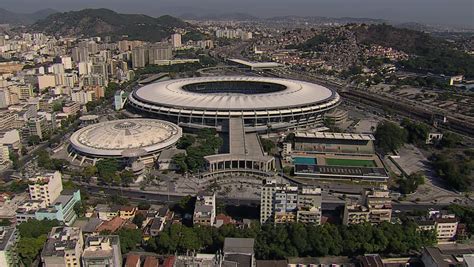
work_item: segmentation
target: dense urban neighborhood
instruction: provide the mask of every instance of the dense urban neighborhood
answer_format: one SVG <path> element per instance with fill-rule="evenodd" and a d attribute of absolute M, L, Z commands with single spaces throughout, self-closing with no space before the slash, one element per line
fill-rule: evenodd
<path fill-rule="evenodd" d="M 474 266 L 474 30 L 433 28 L 428 31 L 375 19 L 298 17 L 257 18 L 250 16 L 183 17 L 124 14 L 102 8 L 63 12 L 48 10 L 31 14 L 16 14 L 0 8 L 0 108 L 0 266 L 122 266 L 133 267 L 215 266 L 256 267 L 277 266 L 425 266 L 429 267 Z"/>

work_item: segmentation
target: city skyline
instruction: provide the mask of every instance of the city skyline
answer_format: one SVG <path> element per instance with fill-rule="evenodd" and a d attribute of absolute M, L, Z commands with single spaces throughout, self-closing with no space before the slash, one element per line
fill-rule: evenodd
<path fill-rule="evenodd" d="M 472 18 L 473 2 L 469 0 L 461 0 L 449 1 L 437 0 L 433 1 L 429 0 L 414 1 L 387 1 L 359 0 L 355 1 L 343 0 L 328 1 L 324 0 L 313 1 L 303 0 L 294 1 L 290 7 L 285 1 L 280 0 L 272 1 L 270 6 L 268 0 L 254 1 L 243 0 L 238 3 L 229 1 L 204 0 L 197 3 L 189 0 L 151 2 L 147 0 L 139 0 L 132 3 L 122 0 L 90 0 L 78 2 L 51 0 L 42 1 L 41 7 L 35 1 L 29 0 L 14 1 L 6 0 L 0 7 L 15 12 L 32 12 L 46 8 L 53 8 L 59 11 L 79 10 L 85 8 L 109 8 L 118 12 L 129 13 L 141 13 L 152 16 L 157 16 L 167 14 L 178 16 L 189 14 L 200 16 L 213 14 L 236 13 L 244 13 L 259 17 L 288 16 L 308 16 L 369 18 L 382 19 L 394 22 L 416 22 L 430 24 L 452 25 L 474 27 L 474 22 Z M 252 5 L 251 11 L 247 8 Z"/>

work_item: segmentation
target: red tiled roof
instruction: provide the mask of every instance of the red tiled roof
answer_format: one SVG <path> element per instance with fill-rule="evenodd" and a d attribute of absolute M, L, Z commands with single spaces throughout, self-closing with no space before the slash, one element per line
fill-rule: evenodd
<path fill-rule="evenodd" d="M 118 216 L 117 216 L 112 219 L 103 223 L 97 228 L 97 232 L 108 231 L 109 231 L 112 233 L 116 232 L 118 230 L 125 224 L 126 220 L 121 218 Z"/>
<path fill-rule="evenodd" d="M 233 220 L 232 217 L 228 216 L 224 214 L 218 214 L 215 219 L 216 221 L 221 220 L 222 220 L 224 225 L 227 224 L 231 224 Z"/>
<path fill-rule="evenodd" d="M 121 206 L 120 209 L 120 211 L 132 212 L 133 211 L 137 208 L 133 206 Z"/>
<path fill-rule="evenodd" d="M 143 267 L 157 267 L 159 266 L 159 262 L 157 258 L 152 256 L 147 256 L 145 259 Z"/>
<path fill-rule="evenodd" d="M 135 266 L 139 265 L 140 260 L 140 256 L 135 254 L 129 254 L 126 259 L 125 267 L 137 267 Z"/>
<path fill-rule="evenodd" d="M 171 257 L 167 257 L 164 262 L 163 265 L 163 267 L 172 267 L 174 264 L 175 260 L 175 256 L 169 256 Z"/>

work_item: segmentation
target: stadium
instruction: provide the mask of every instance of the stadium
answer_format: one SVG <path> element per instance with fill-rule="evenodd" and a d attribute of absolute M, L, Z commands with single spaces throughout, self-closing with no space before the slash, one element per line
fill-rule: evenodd
<path fill-rule="evenodd" d="M 152 164 L 162 150 L 172 147 L 179 139 L 182 135 L 182 131 L 180 127 L 170 122 L 152 119 L 123 119 L 98 123 L 87 126 L 78 130 L 71 135 L 70 139 L 69 156 L 74 160 L 79 160 L 81 164 L 87 162 L 95 165 L 96 161 L 102 158 L 116 158 L 126 160 L 130 159 L 139 161 L 145 164 Z"/>
<path fill-rule="evenodd" d="M 228 124 L 230 118 L 241 118 L 246 132 L 258 132 L 317 127 L 321 125 L 324 114 L 338 106 L 340 102 L 340 97 L 335 91 L 316 84 L 295 80 L 275 78 L 240 76 L 222 76 L 218 77 L 206 77 L 168 80 L 150 84 L 134 90 L 129 96 L 127 102 L 129 107 L 138 111 L 149 113 L 158 118 L 173 122 L 184 127 L 191 128 L 214 127 L 219 131 Z"/>

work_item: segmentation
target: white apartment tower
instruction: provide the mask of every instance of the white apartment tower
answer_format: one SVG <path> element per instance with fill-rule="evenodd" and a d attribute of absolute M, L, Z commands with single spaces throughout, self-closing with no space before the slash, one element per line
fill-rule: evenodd
<path fill-rule="evenodd" d="M 47 173 L 42 175 L 38 175 L 35 177 L 29 179 L 29 188 L 30 198 L 33 200 L 40 200 L 44 201 L 46 205 L 51 205 L 59 196 L 63 188 L 62 183 L 62 177 L 61 172 L 57 171 L 53 173 Z"/>

